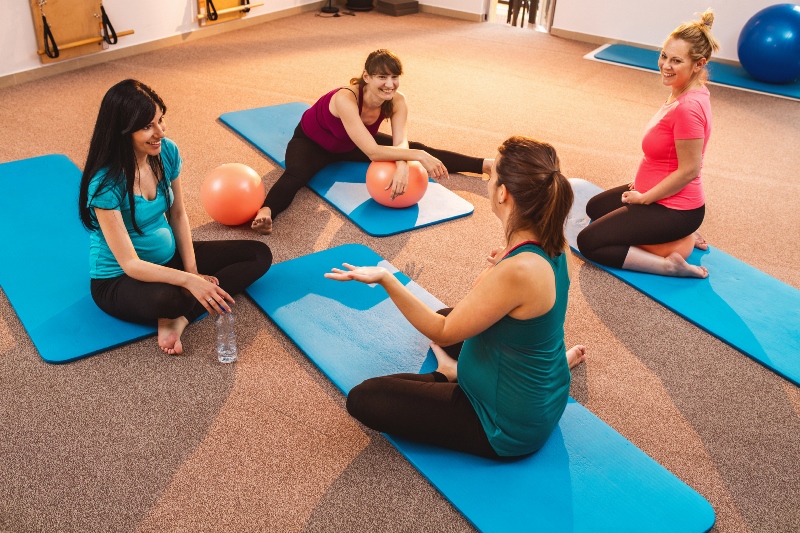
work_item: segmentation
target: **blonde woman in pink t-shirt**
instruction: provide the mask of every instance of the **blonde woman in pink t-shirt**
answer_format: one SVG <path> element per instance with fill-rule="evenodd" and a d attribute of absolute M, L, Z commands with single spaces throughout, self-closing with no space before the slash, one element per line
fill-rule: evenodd
<path fill-rule="evenodd" d="M 671 89 L 669 97 L 647 125 L 642 144 L 644 154 L 634 181 L 598 194 L 587 203 L 587 215 L 594 221 L 577 236 L 579 251 L 588 259 L 607 266 L 670 276 L 705 278 L 709 274 L 704 267 L 689 264 L 677 251 L 664 258 L 648 252 L 637 246 L 670 242 L 695 234 L 695 247 L 704 249 L 708 246 L 697 231 L 704 218 L 705 200 L 701 177 L 704 152 L 710 136 L 712 121 L 709 92 L 705 85 L 707 78 L 706 64 L 719 45 L 710 30 L 715 16 L 710 9 L 701 15 L 701 20 L 684 24 L 674 30 L 665 41 L 658 62 L 663 84 Z"/>

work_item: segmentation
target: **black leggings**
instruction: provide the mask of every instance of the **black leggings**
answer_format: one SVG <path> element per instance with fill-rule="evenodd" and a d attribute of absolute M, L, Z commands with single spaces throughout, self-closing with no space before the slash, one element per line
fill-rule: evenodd
<path fill-rule="evenodd" d="M 366 426 L 378 431 L 420 442 L 489 458 L 499 457 L 490 444 L 479 418 L 466 395 L 457 383 L 450 383 L 444 375 L 438 372 L 426 374 L 415 374 L 407 373 L 371 378 L 356 386 L 349 392 L 346 405 L 349 413 Z M 463 342 L 445 348 L 449 355 L 457 359 Z M 445 315 L 449 313 L 450 308 L 438 312 Z"/>
<path fill-rule="evenodd" d="M 269 191 L 262 206 L 270 208 L 273 219 L 290 205 L 298 191 L 310 181 L 315 174 L 331 163 L 345 161 L 370 162 L 369 158 L 358 148 L 345 153 L 334 153 L 326 150 L 305 135 L 300 125 L 298 125 L 288 145 L 285 158 L 286 170 Z M 431 148 L 416 142 L 410 142 L 408 147 L 425 151 L 442 161 L 448 172 L 461 172 L 482 173 L 483 159 L 471 157 L 452 152 Z M 379 145 L 392 146 L 392 138 L 388 135 L 379 132 L 374 139 Z"/>
<path fill-rule="evenodd" d="M 207 311 L 202 305 L 187 289 L 166 283 L 139 281 L 124 274 L 117 277 L 91 280 L 91 294 L 98 307 L 108 314 L 125 321 L 146 324 L 151 324 L 159 318 L 174 319 L 184 315 L 190 323 Z M 193 242 L 196 261 L 199 273 L 217 277 L 221 288 L 232 295 L 240 293 L 268 270 L 272 262 L 272 253 L 268 246 L 260 241 L 243 240 Z M 164 266 L 183 271 L 183 264 L 178 252 Z"/>
<path fill-rule="evenodd" d="M 690 235 L 699 228 L 704 218 L 705 206 L 689 210 L 680 210 L 672 209 L 656 203 L 646 205 L 622 203 L 621 198 L 623 193 L 630 189 L 627 184 L 600 193 L 589 200 L 586 209 L 587 215 L 593 222 L 580 232 L 577 237 L 577 242 L 580 253 L 589 260 L 609 267 L 622 268 L 630 247 L 645 244 L 659 244 L 674 241 Z"/>

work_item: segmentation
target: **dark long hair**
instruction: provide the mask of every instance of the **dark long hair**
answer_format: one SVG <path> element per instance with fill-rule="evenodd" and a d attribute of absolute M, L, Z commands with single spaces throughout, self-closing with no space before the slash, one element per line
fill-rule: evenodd
<path fill-rule="evenodd" d="M 365 62 L 364 71 L 371 76 L 381 75 L 398 76 L 402 75 L 403 71 L 402 64 L 398 56 L 386 49 L 378 49 L 369 54 Z M 392 99 L 384 102 L 381 107 L 385 118 L 391 118 L 394 112 Z M 363 87 L 366 83 L 363 78 L 363 73 L 361 76 L 352 78 L 349 83 L 352 85 L 357 84 Z"/>
<path fill-rule="evenodd" d="M 566 248 L 566 239 L 564 235 L 564 226 L 573 202 L 573 191 L 568 181 L 560 171 L 560 163 L 555 150 L 551 145 L 525 136 L 513 136 L 505 141 L 498 149 L 501 156 L 496 168 L 498 177 L 497 185 L 505 185 L 509 193 L 513 197 L 515 207 L 511 215 L 507 229 L 507 239 L 516 231 L 530 229 L 538 236 L 542 248 L 551 258 L 558 255 Z"/>
<path fill-rule="evenodd" d="M 133 146 L 132 134 L 141 129 L 151 122 L 158 108 L 166 114 L 166 106 L 160 97 L 148 86 L 136 80 L 128 79 L 116 84 L 107 91 L 101 103 L 80 185 L 79 200 L 79 216 L 84 226 L 89 230 L 95 230 L 99 228 L 94 211 L 88 204 L 95 197 L 123 185 L 125 192 L 120 201 L 129 203 L 133 226 L 137 233 L 142 234 L 135 217 L 135 201 L 133 189 L 138 168 Z M 158 187 L 163 189 L 166 200 L 166 213 L 169 211 L 168 183 L 166 179 L 162 160 L 159 156 L 148 156 L 148 163 L 157 180 Z M 96 174 L 104 169 L 106 173 L 91 199 L 89 197 L 89 185 Z"/>

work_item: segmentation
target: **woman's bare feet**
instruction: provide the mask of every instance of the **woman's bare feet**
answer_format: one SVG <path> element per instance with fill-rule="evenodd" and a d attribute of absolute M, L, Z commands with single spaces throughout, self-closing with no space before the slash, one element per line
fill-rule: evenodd
<path fill-rule="evenodd" d="M 708 275 L 708 270 L 704 267 L 689 264 L 679 253 L 673 252 L 665 258 L 648 252 L 636 246 L 631 246 L 623 264 L 623 269 L 655 274 L 664 276 L 706 278 Z"/>
<path fill-rule="evenodd" d="M 178 355 L 183 353 L 182 344 L 180 338 L 182 333 L 188 324 L 188 320 L 182 316 L 176 319 L 158 319 L 158 343 L 160 348 L 166 353 L 170 355 Z"/>
<path fill-rule="evenodd" d="M 580 364 L 585 361 L 586 357 L 586 350 L 585 346 L 581 345 L 576 345 L 567 351 L 566 356 L 568 364 L 570 369 L 572 369 Z"/>
<path fill-rule="evenodd" d="M 436 343 L 431 343 L 430 346 L 436 357 L 438 364 L 437 371 L 445 376 L 449 382 L 457 382 L 457 361 L 451 357 Z"/>
<path fill-rule="evenodd" d="M 704 237 L 698 232 L 693 233 L 695 241 L 694 247 L 701 250 L 708 250 L 708 244 Z"/>
<path fill-rule="evenodd" d="M 268 235 L 272 233 L 273 227 L 273 221 L 271 215 L 271 209 L 267 207 L 261 207 L 259 210 L 251 224 L 251 228 L 261 234 Z"/>
<path fill-rule="evenodd" d="M 689 264 L 679 253 L 674 252 L 665 258 L 668 268 L 668 275 L 679 277 L 685 277 L 706 278 L 708 275 L 708 270 L 704 267 Z"/>

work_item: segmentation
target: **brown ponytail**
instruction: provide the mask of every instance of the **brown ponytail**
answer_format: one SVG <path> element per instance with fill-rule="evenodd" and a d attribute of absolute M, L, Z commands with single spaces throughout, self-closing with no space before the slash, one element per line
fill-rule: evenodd
<path fill-rule="evenodd" d="M 402 64 L 399 58 L 393 53 L 386 49 L 378 49 L 369 54 L 365 62 L 364 71 L 371 76 L 379 75 L 400 76 L 403 72 Z M 393 114 L 393 102 L 390 100 L 383 102 L 382 107 L 383 114 L 387 118 L 391 118 Z M 361 75 L 350 80 L 350 85 L 357 85 L 364 86 L 366 83 Z"/>
<path fill-rule="evenodd" d="M 504 185 L 513 199 L 515 207 L 507 228 L 507 239 L 516 231 L 530 229 L 538 236 L 542 248 L 549 256 L 554 257 L 561 253 L 566 247 L 566 239 L 564 235 L 564 225 L 573 202 L 573 191 L 568 181 L 560 171 L 560 164 L 555 149 L 549 144 L 524 136 L 513 136 L 505 141 L 498 149 L 501 157 L 497 165 L 498 185 Z"/>

